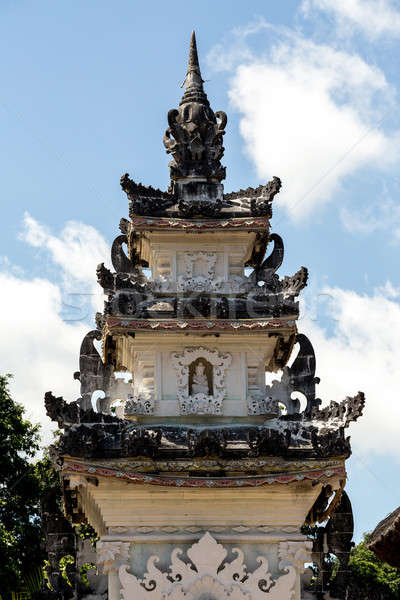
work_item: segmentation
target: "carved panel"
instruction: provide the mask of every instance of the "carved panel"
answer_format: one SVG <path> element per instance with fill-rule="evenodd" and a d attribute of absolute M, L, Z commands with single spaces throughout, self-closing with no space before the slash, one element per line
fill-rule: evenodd
<path fill-rule="evenodd" d="M 152 414 L 154 410 L 155 386 L 155 352 L 142 352 L 135 355 L 134 367 L 134 394 L 128 397 L 125 407 L 125 414 Z"/>
<path fill-rule="evenodd" d="M 184 275 L 179 275 L 177 283 L 177 287 L 179 291 L 217 291 L 222 286 L 222 279 L 215 277 L 215 269 L 217 258 L 217 253 L 211 252 L 197 251 L 199 252 L 187 252 L 184 256 Z M 200 266 L 201 272 L 197 272 Z"/>
<path fill-rule="evenodd" d="M 196 348 L 186 348 L 182 354 L 172 353 L 172 364 L 177 372 L 177 377 L 178 399 L 180 407 L 180 411 L 182 415 L 191 414 L 222 414 L 222 402 L 226 394 L 225 377 L 225 370 L 231 363 L 232 358 L 230 354 L 221 354 L 216 350 L 211 350 L 201 347 Z M 196 362 L 198 363 L 202 360 L 204 364 L 204 374 L 207 380 L 209 389 L 212 393 L 207 393 L 205 388 L 203 392 L 200 385 L 195 389 L 199 389 L 198 393 L 191 394 L 191 388 L 193 388 L 193 368 L 190 367 Z M 207 377 L 206 372 L 207 362 L 212 366 L 212 377 Z"/>
<path fill-rule="evenodd" d="M 298 577 L 295 567 L 290 564 L 279 565 L 285 573 L 275 579 L 271 577 L 267 558 L 261 556 L 257 558 L 259 565 L 253 572 L 249 572 L 245 563 L 243 551 L 239 548 L 233 549 L 234 560 L 227 560 L 228 551 L 207 532 L 199 541 L 191 546 L 184 557 L 181 548 L 175 548 L 171 555 L 171 564 L 168 571 L 164 572 L 156 567 L 160 557 L 150 556 L 147 565 L 148 571 L 141 580 L 128 571 L 128 565 L 121 566 L 119 572 L 123 600 L 182 600 L 186 599 L 201 600 L 265 600 L 267 593 L 269 600 L 295 600 L 296 588 Z"/>

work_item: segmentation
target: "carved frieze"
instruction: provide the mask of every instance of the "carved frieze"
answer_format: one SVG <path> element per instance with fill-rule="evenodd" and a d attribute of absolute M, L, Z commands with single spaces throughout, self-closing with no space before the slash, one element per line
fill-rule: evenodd
<path fill-rule="evenodd" d="M 232 358 L 229 353 L 221 354 L 216 350 L 212 350 L 201 347 L 188 347 L 181 353 L 172 353 L 172 364 L 177 373 L 177 386 L 180 411 L 181 415 L 194 414 L 222 414 L 222 403 L 226 394 L 225 375 L 225 370 L 230 366 Z"/>
<path fill-rule="evenodd" d="M 264 600 L 267 594 L 269 600 L 294 599 L 297 577 L 296 568 L 290 564 L 282 564 L 282 574 L 274 579 L 270 572 L 267 558 L 261 556 L 257 558 L 259 565 L 253 572 L 249 571 L 244 561 L 244 553 L 239 547 L 232 550 L 234 559 L 227 559 L 228 551 L 223 545 L 218 543 L 208 531 L 200 540 L 188 549 L 185 556 L 180 548 L 175 548 L 171 555 L 171 564 L 168 571 L 162 571 L 156 565 L 159 560 L 158 556 L 150 556 L 147 565 L 147 571 L 142 580 L 129 572 L 129 565 L 122 565 L 119 570 L 123 600 L 181 600 L 185 598 L 223 600 Z"/>

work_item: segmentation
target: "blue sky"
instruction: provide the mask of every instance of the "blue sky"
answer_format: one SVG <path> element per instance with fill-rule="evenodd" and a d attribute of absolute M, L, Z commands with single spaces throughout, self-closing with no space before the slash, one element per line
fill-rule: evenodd
<path fill-rule="evenodd" d="M 317 353 L 320 397 L 325 401 L 365 391 L 368 402 L 364 417 L 350 429 L 354 453 L 349 465 L 349 488 L 356 515 L 357 537 L 397 506 L 400 493 L 399 398 L 400 272 L 398 265 L 400 242 L 400 206 L 399 199 L 400 129 L 398 56 L 400 40 L 400 3 L 387 0 L 305 0 L 278 2 L 253 1 L 246 3 L 177 1 L 56 3 L 43 1 L 15 3 L 5 0 L 0 5 L 1 92 L 0 99 L 0 163 L 3 203 L 2 233 L 0 238 L 1 326 L 5 342 L 0 350 L 0 371 L 15 373 L 13 389 L 17 399 L 25 403 L 32 418 L 42 421 L 46 440 L 50 427 L 43 414 L 42 397 L 47 388 L 74 400 L 79 391 L 71 375 L 76 368 L 80 339 L 91 325 L 91 314 L 103 303 L 95 284 L 95 264 L 108 260 L 109 245 L 118 233 L 119 219 L 127 216 L 127 201 L 119 186 L 120 175 L 128 170 L 132 178 L 165 189 L 168 184 L 168 161 L 162 143 L 167 111 L 177 106 L 185 73 L 190 31 L 196 29 L 202 70 L 212 107 L 228 112 L 224 163 L 227 167 L 226 191 L 266 182 L 275 174 L 283 179 L 282 193 L 275 199 L 273 229 L 285 238 L 286 252 L 281 274 L 292 274 L 304 264 L 311 272 L 299 328 L 311 337 Z"/>

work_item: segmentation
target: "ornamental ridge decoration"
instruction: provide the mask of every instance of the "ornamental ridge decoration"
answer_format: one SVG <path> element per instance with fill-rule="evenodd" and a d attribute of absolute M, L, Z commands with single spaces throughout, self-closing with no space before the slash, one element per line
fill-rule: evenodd
<path fill-rule="evenodd" d="M 128 571 L 128 565 L 122 565 L 119 570 L 119 576 L 122 588 L 121 592 L 123 600 L 199 600 L 203 599 L 224 600 L 264 600 L 268 594 L 268 600 L 294 600 L 296 594 L 297 570 L 289 561 L 278 565 L 285 572 L 277 578 L 273 579 L 270 572 L 267 558 L 262 556 L 257 557 L 259 566 L 251 573 L 244 562 L 244 552 L 238 548 L 231 549 L 235 557 L 232 561 L 226 560 L 229 551 L 222 545 L 218 543 L 210 533 L 206 532 L 199 541 L 191 546 L 186 553 L 186 561 L 182 560 L 184 552 L 178 547 L 171 552 L 171 564 L 167 573 L 157 568 L 158 556 L 151 556 L 147 563 L 147 572 L 141 580 Z"/>
<path fill-rule="evenodd" d="M 200 415 L 207 414 L 222 415 L 222 403 L 226 394 L 225 375 L 225 370 L 230 366 L 232 358 L 230 353 L 222 354 L 215 350 L 211 350 L 201 347 L 189 347 L 184 349 L 184 353 L 172 353 L 172 366 L 177 372 L 177 378 L 178 398 L 181 415 L 194 414 Z M 190 394 L 189 389 L 189 366 L 198 359 L 204 359 L 212 365 L 212 394 L 201 393 Z"/>

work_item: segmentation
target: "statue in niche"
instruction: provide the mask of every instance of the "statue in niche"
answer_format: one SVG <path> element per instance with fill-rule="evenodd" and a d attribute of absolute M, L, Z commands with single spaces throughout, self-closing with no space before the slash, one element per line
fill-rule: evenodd
<path fill-rule="evenodd" d="M 195 395 L 201 393 L 207 395 L 213 395 L 212 366 L 209 362 L 202 358 L 199 358 L 189 365 L 189 395 Z"/>

